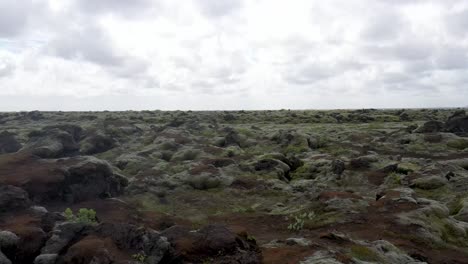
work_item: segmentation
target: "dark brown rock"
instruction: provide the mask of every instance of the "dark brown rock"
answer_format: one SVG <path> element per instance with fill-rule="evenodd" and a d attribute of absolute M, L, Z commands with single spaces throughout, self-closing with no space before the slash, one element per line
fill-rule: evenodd
<path fill-rule="evenodd" d="M 23 209 L 29 207 L 31 203 L 28 197 L 28 193 L 24 190 L 18 187 L 8 185 L 4 186 L 0 186 L 0 212 L 8 212 L 19 209 Z"/>

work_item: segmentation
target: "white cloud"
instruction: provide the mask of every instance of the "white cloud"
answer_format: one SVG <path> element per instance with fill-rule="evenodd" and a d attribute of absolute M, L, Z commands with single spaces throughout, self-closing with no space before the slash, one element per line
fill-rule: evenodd
<path fill-rule="evenodd" d="M 217 1 L 123 0 L 20 0 L 0 2 L 0 110 L 35 109 L 65 109 L 63 102 L 69 102 L 72 109 L 139 109 L 143 108 L 192 109 L 220 109 L 311 108 L 450 106 L 463 105 L 466 92 L 468 66 L 467 3 L 462 0 L 414 0 L 410 1 L 370 0 L 289 0 L 221 0 Z M 104 105 L 94 98 L 107 98 Z M 43 103 L 33 103 L 35 97 Z"/>

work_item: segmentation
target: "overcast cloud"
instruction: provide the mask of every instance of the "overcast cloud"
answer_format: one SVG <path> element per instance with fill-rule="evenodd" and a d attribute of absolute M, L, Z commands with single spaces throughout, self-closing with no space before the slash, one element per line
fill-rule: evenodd
<path fill-rule="evenodd" d="M 0 0 L 0 111 L 21 110 L 45 110 L 236 109 L 408 107 L 468 106 L 468 2 L 464 0 L 407 0 L 403 1 L 377 0 L 212 0 L 133 0 Z"/>

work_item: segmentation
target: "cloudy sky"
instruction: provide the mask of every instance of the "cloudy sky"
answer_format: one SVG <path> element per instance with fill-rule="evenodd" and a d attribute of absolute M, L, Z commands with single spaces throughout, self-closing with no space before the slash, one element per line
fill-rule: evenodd
<path fill-rule="evenodd" d="M 468 0 L 183 0 L 0 0 L 0 111 L 25 110 L 49 110 L 232 109 L 282 109 L 393 107 L 439 107 L 468 105 Z"/>

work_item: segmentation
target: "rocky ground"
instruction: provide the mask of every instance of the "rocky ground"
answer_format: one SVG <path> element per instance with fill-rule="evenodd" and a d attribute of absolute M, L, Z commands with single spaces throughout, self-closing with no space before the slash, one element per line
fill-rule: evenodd
<path fill-rule="evenodd" d="M 125 112 L 40 112 L 0 113 L 0 264 L 119 263 L 325 263 L 468 263 L 468 117 L 463 109 L 305 111 L 165 112 L 161 111 Z"/>

